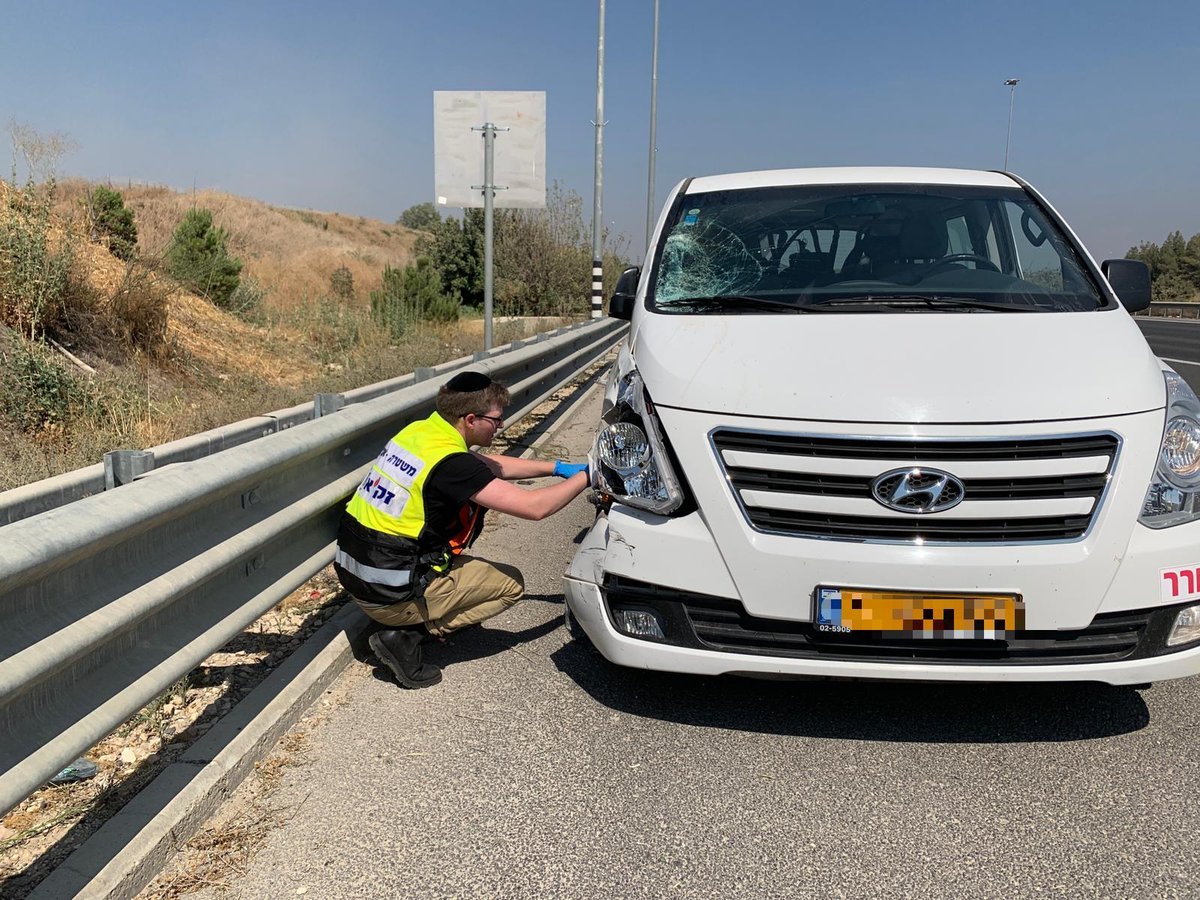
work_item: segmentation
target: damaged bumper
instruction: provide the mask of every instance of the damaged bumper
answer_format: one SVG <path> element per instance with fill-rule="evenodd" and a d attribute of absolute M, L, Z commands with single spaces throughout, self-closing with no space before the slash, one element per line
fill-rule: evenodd
<path fill-rule="evenodd" d="M 1137 609 L 1113 600 L 1137 584 L 1155 585 L 1162 556 L 1179 552 L 1160 546 L 1162 535 L 1136 535 L 1105 603 L 1093 604 L 1101 610 L 1079 622 L 1045 623 L 1007 641 L 868 640 L 820 633 L 811 626 L 813 583 L 798 584 L 781 568 L 772 597 L 742 598 L 700 514 L 668 519 L 617 506 L 599 517 L 583 541 L 565 577 L 565 598 L 572 615 L 605 658 L 623 666 L 706 675 L 731 674 L 783 677 L 822 677 L 938 681 L 1092 681 L 1131 685 L 1200 673 L 1200 645 L 1177 650 L 1164 645 L 1181 604 L 1154 607 L 1154 596 Z M 847 548 L 817 543 L 804 563 L 822 569 L 821 583 L 859 583 L 843 557 Z M 630 621 L 654 622 L 656 634 L 629 628 Z M 1037 583 L 1026 583 L 1023 592 L 1037 603 L 1042 597 Z"/>

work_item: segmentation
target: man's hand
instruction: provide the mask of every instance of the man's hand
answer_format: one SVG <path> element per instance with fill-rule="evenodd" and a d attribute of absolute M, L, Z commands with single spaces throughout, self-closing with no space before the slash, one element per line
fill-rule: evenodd
<path fill-rule="evenodd" d="M 563 478 L 568 478 L 581 472 L 587 472 L 589 466 L 585 463 L 570 463 L 563 460 L 557 460 L 554 465 L 553 471 L 553 475 Z"/>

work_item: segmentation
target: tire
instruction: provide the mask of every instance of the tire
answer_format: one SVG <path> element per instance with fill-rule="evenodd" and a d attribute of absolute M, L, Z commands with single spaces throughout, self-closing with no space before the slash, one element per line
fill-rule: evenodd
<path fill-rule="evenodd" d="M 600 654 L 593 643 L 571 612 L 569 606 L 564 599 L 564 624 L 569 636 L 579 648 L 599 658 Z"/>

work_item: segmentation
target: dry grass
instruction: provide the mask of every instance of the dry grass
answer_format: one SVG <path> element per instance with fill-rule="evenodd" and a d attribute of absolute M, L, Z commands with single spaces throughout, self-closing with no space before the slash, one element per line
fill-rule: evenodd
<path fill-rule="evenodd" d="M 133 209 L 138 230 L 139 253 L 152 259 L 161 258 L 179 221 L 194 206 L 212 210 L 215 224 L 227 231 L 229 252 L 244 262 L 243 274 L 265 287 L 269 304 L 279 309 L 288 309 L 330 293 L 330 273 L 343 266 L 351 272 L 357 296 L 364 300 L 370 291 L 379 287 L 384 265 L 403 266 L 414 260 L 418 232 L 376 220 L 330 213 L 272 207 L 257 201 L 210 190 L 180 193 L 162 186 L 118 185 L 127 206 Z M 79 212 L 90 185 L 82 180 L 61 183 L 58 210 L 65 215 Z"/>
<path fill-rule="evenodd" d="M 179 857 L 138 895 L 138 900 L 173 900 L 209 888 L 225 889 L 247 871 L 249 864 L 271 830 L 287 822 L 291 811 L 273 806 L 271 800 L 287 769 L 306 763 L 309 740 L 303 725 L 283 736 L 274 754 L 256 764 L 253 778 L 239 789 L 234 801 L 221 810 L 181 847 Z"/>

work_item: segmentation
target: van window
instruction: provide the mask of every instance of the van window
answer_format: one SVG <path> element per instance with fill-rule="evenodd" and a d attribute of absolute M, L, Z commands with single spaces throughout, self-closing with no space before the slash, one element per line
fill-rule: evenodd
<path fill-rule="evenodd" d="M 1105 307 L 1106 302 L 1073 244 L 1020 188 L 923 185 L 824 185 L 744 189 L 685 195 L 678 202 L 656 253 L 649 299 L 652 309 L 670 313 L 782 312 L 872 302 L 880 312 L 938 310 L 976 300 L 975 309 L 1021 309 L 1027 311 L 1087 311 Z"/>
<path fill-rule="evenodd" d="M 1063 284 L 1060 255 L 1049 238 L 1048 233 L 1040 228 L 1038 223 L 1028 213 L 1015 203 L 1006 202 L 1004 206 L 1012 234 L 1014 250 L 1017 257 L 1017 268 L 1024 279 L 1044 286 L 1052 290 L 1062 290 Z"/>

